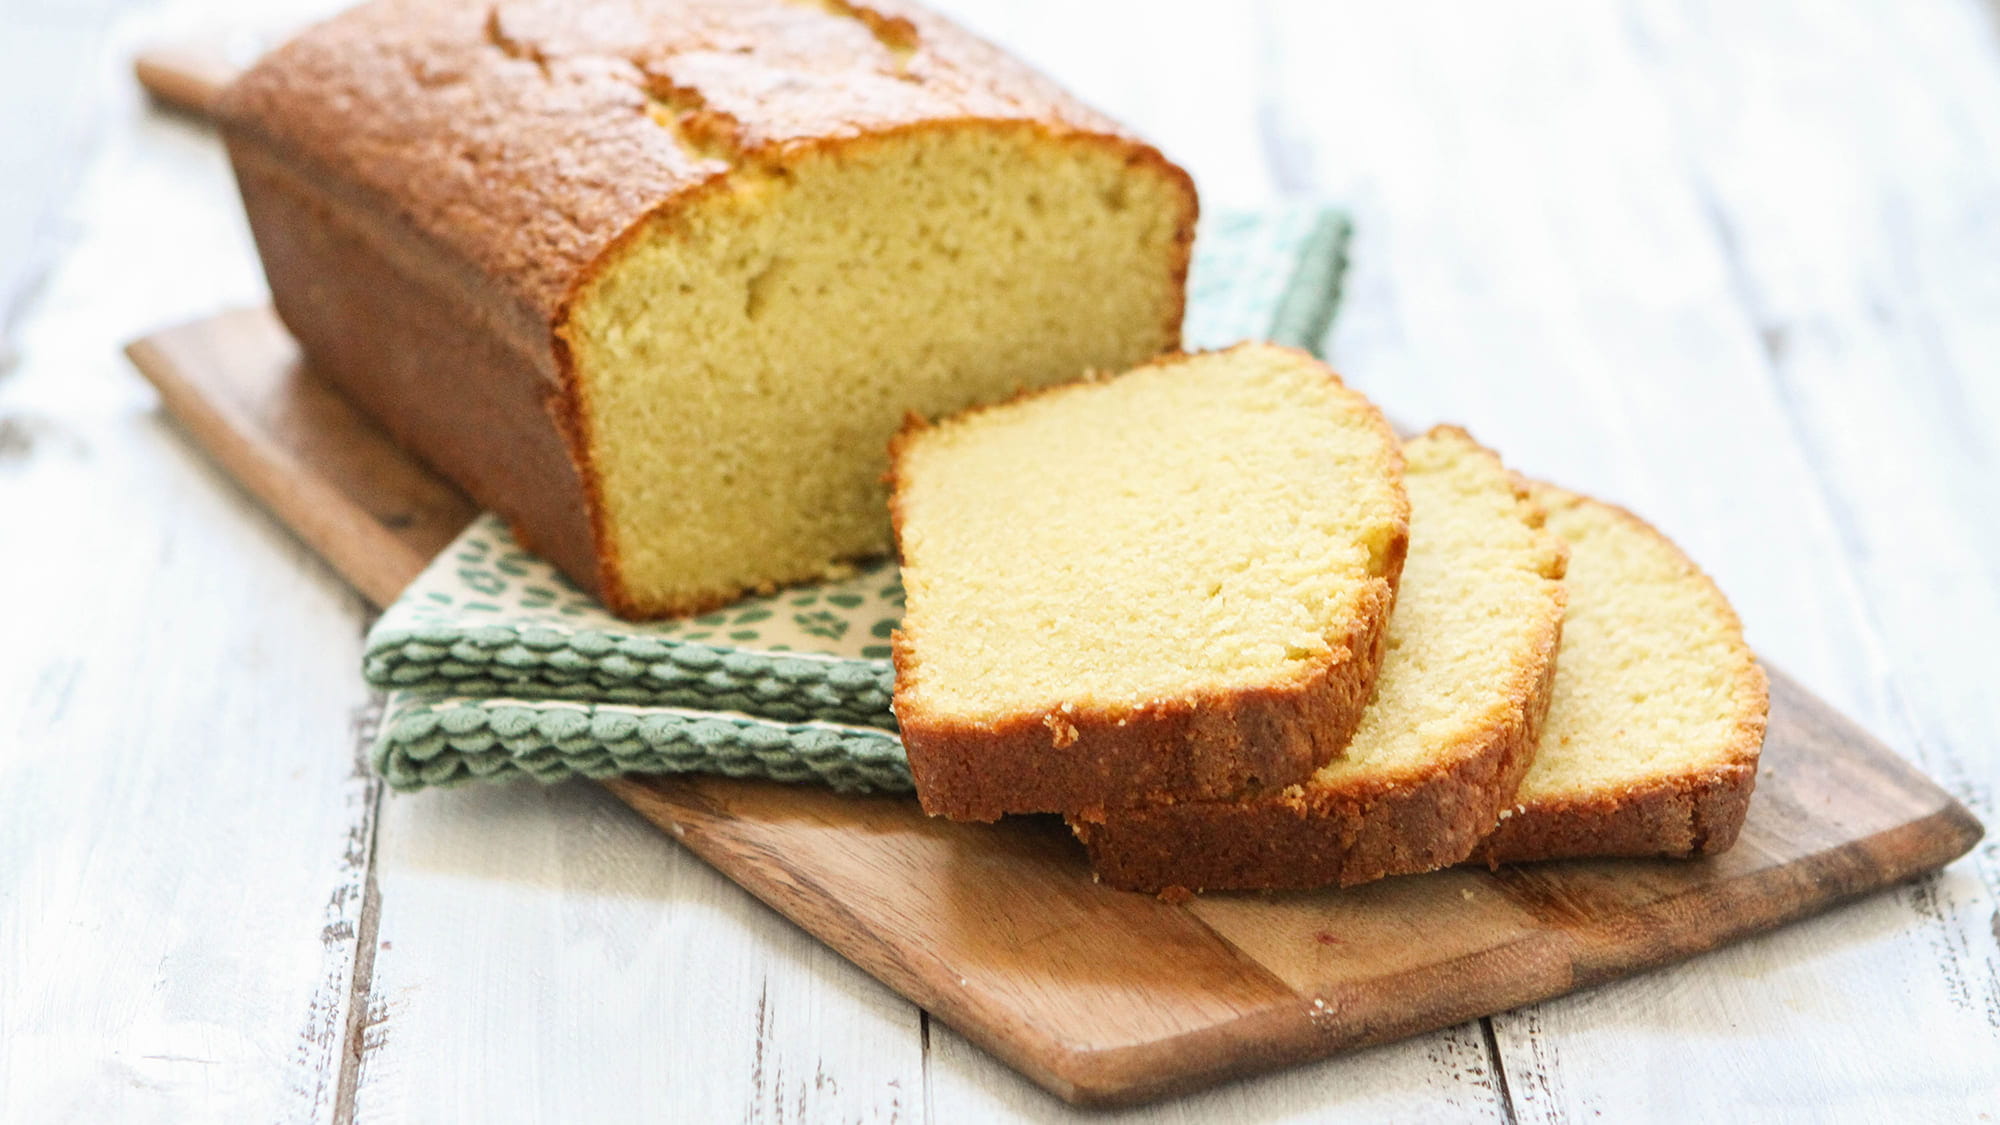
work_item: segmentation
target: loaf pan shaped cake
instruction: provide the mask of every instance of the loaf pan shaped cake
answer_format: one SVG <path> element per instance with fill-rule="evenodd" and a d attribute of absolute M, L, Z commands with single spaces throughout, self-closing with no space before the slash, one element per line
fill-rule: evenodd
<path fill-rule="evenodd" d="M 1569 607 L 1552 701 L 1537 755 L 1512 803 L 1475 855 L 1488 863 L 1599 856 L 1693 856 L 1719 853 L 1733 845 L 1747 816 L 1767 721 L 1767 680 L 1746 643 L 1736 614 L 1715 584 L 1665 536 L 1625 510 L 1548 485 L 1534 485 L 1533 493 L 1571 549 Z"/>
<path fill-rule="evenodd" d="M 1167 358 L 1112 378 L 1060 387 L 904 432 L 892 451 L 895 517 L 908 608 L 893 646 L 897 674 L 894 705 L 920 801 L 930 814 L 988 821 L 1006 813 L 1082 811 L 1171 799 L 1233 796 L 1299 782 L 1340 750 L 1370 696 L 1407 543 L 1409 514 L 1399 442 L 1374 406 L 1305 352 L 1249 343 L 1222 352 Z"/>
<path fill-rule="evenodd" d="M 1431 870 L 1463 861 L 1512 801 L 1533 756 L 1550 697 L 1564 612 L 1566 551 L 1519 479 L 1460 429 L 1440 427 L 1405 447 L 1411 519 L 1409 552 L 1374 695 L 1345 751 L 1301 784 L 1268 795 L 1225 801 L 1190 801 L 1069 818 L 1101 880 L 1118 888 L 1176 894 L 1203 890 L 1304 888 L 1363 883 L 1390 875 Z"/>
<path fill-rule="evenodd" d="M 278 310 L 314 368 L 617 613 L 640 618 L 701 610 L 889 548 L 883 450 L 908 410 L 935 416 L 1101 368 L 1121 368 L 1177 345 L 1196 202 L 1190 179 L 1151 148 L 989 45 L 914 5 L 823 0 L 378 0 L 317 26 L 265 58 L 228 89 L 219 106 L 229 151 Z"/>

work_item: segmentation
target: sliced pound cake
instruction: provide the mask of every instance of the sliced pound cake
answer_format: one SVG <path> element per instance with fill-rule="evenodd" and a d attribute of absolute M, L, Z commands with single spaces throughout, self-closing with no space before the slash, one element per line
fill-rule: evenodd
<path fill-rule="evenodd" d="M 1171 798 L 1211 798 L 1284 787 L 1308 777 L 1344 745 L 1369 697 L 1407 543 L 1408 510 L 1399 444 L 1377 409 L 1306 353 L 1250 343 L 1221 352 L 1164 358 L 1120 376 L 1044 391 L 928 426 L 913 424 L 892 444 L 892 503 L 908 607 L 895 643 L 895 708 L 919 796 L 930 814 L 985 821 L 1009 812 L 1076 812 Z"/>
<path fill-rule="evenodd" d="M 1735 842 L 1750 800 L 1766 721 L 1767 687 L 1732 610 L 1716 586 L 1662 534 L 1621 509 L 1549 486 L 1535 485 L 1532 493 L 1549 512 L 1549 526 L 1570 543 L 1570 600 L 1552 701 L 1537 756 L 1511 807 L 1475 855 L 1491 863 L 1584 856 L 1682 856 L 1720 852 Z"/>
<path fill-rule="evenodd" d="M 1102 881 L 1144 891 L 1313 887 L 1350 884 L 1462 862 L 1510 802 L 1530 760 L 1549 695 L 1563 616 L 1565 550 L 1516 476 L 1460 429 L 1442 427 L 1406 445 L 1406 483 L 1411 505 L 1411 546 L 1375 692 L 1345 753 L 1298 786 L 1247 801 L 1197 801 L 1069 818 Z"/>

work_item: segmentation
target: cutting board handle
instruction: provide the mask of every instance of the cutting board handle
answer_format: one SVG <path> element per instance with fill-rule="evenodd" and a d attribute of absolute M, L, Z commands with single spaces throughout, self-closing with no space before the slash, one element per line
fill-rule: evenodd
<path fill-rule="evenodd" d="M 229 53 L 213 42 L 158 44 L 140 50 L 134 59 L 134 72 L 141 86 L 162 104 L 205 119 L 213 117 L 216 103 L 223 90 L 243 69 Z"/>

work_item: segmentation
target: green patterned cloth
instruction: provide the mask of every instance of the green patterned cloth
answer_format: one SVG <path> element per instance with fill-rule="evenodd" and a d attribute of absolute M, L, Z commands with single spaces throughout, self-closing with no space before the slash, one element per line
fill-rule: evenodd
<path fill-rule="evenodd" d="M 824 783 L 844 791 L 907 790 L 911 785 L 890 706 L 889 636 L 902 612 L 902 593 L 893 561 L 870 562 L 846 577 L 747 599 L 701 617 L 642 623 L 619 620 L 514 541 L 501 520 L 480 516 L 385 612 L 368 636 L 364 668 L 370 682 L 391 692 L 372 756 L 376 767 L 397 790 L 527 774 L 545 781 L 626 773 L 706 772 Z M 1343 215 L 1318 206 L 1298 206 L 1205 218 L 1197 240 L 1184 336 L 1190 348 L 1215 347 L 1254 337 L 1317 350 L 1336 308 L 1349 227 Z"/>

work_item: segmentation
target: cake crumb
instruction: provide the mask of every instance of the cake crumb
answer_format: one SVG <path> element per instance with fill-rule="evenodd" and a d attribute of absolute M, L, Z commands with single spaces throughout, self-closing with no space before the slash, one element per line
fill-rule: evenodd
<path fill-rule="evenodd" d="M 1052 711 L 1044 714 L 1043 725 L 1050 730 L 1052 737 L 1052 746 L 1057 749 L 1065 749 L 1075 744 L 1079 737 L 1079 729 L 1064 715 Z"/>

